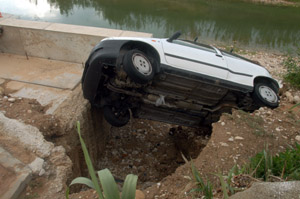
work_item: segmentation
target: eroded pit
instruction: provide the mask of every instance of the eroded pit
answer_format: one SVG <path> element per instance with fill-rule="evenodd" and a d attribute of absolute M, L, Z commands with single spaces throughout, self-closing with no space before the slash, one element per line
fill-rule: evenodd
<path fill-rule="evenodd" d="M 185 163 L 182 154 L 189 159 L 196 158 L 208 142 L 211 129 L 207 127 L 198 129 L 176 126 L 164 123 L 146 120 L 136 119 L 132 120 L 129 124 L 121 128 L 111 127 L 107 128 L 103 128 L 101 123 L 105 123 L 102 118 L 101 111 L 97 110 L 91 110 L 91 117 L 86 117 L 83 128 L 84 133 L 83 136 L 91 154 L 96 170 L 107 168 L 112 172 L 117 182 L 123 182 L 127 174 L 134 174 L 138 175 L 138 189 L 144 189 L 160 181 L 165 177 L 174 173 L 177 167 Z M 73 162 L 74 174 L 70 179 L 79 176 L 88 176 L 80 145 L 77 146 L 70 150 L 70 156 Z M 78 187 L 71 190 L 75 192 L 81 191 Z"/>

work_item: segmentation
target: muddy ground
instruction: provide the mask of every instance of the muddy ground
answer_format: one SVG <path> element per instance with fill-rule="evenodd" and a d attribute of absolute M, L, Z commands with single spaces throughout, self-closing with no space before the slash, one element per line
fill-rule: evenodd
<path fill-rule="evenodd" d="M 216 188 L 214 192 L 216 198 L 222 198 L 218 188 L 219 182 L 213 174 L 221 172 L 225 174 L 236 164 L 241 166 L 248 162 L 250 157 L 261 151 L 268 145 L 271 152 L 275 154 L 295 145 L 297 135 L 300 135 L 300 114 L 299 107 L 290 112 L 289 108 L 295 104 L 299 91 L 285 84 L 281 92 L 281 103 L 279 108 L 273 110 L 265 108 L 261 108 L 253 113 L 246 113 L 235 109 L 232 114 L 223 114 L 219 122 L 213 124 L 212 129 L 206 128 L 196 129 L 176 126 L 158 122 L 143 120 L 133 120 L 123 128 L 110 128 L 106 137 L 96 136 L 85 136 L 86 141 L 94 159 L 96 169 L 109 168 L 121 186 L 127 174 L 132 173 L 139 176 L 138 189 L 143 191 L 145 198 L 194 198 L 193 193 L 188 193 L 194 186 L 191 180 L 190 164 L 185 164 L 182 154 L 189 159 L 192 158 L 195 165 L 204 178 L 208 179 L 214 183 Z M 42 107 L 37 101 L 18 98 L 9 101 L 9 93 L 4 93 L 0 101 L 0 107 L 7 117 L 16 119 L 37 127 L 43 134 L 47 140 L 55 144 L 64 146 L 73 163 L 73 175 L 68 175 L 68 183 L 76 176 L 88 176 L 76 133 L 72 134 L 71 138 L 62 126 L 63 121 L 50 115 L 45 115 L 46 107 Z M 247 52 L 239 52 L 245 56 L 262 64 L 278 79 L 282 79 L 282 74 L 286 72 L 282 65 L 285 56 L 262 52 L 251 53 Z M 26 189 L 21 198 L 40 198 L 47 189 L 45 185 L 49 178 L 36 176 Z M 12 140 L 7 140 L 0 138 L 0 144 L 6 145 L 14 155 L 26 162 L 32 162 L 32 157 L 22 154 L 14 147 L 16 143 Z M 71 199 L 84 198 L 95 198 L 95 192 L 84 187 L 76 187 L 72 189 Z M 99 149 L 97 142 L 104 142 L 103 147 Z M 62 193 L 57 193 L 57 198 L 63 197 Z M 75 164 L 80 162 L 80 166 Z"/>

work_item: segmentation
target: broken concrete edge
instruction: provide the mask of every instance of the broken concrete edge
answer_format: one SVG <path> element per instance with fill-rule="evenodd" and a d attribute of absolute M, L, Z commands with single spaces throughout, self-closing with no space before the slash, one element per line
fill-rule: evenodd
<path fill-rule="evenodd" d="M 48 192 L 44 195 L 51 199 L 51 194 L 55 194 L 59 193 L 64 194 L 64 189 L 66 185 L 67 180 L 67 176 L 71 173 L 72 167 L 72 163 L 70 159 L 66 154 L 65 149 L 61 146 L 54 146 L 54 144 L 49 142 L 45 140 L 41 132 L 35 127 L 28 125 L 16 120 L 5 117 L 3 113 L 0 113 L 0 132 L 4 135 L 12 138 L 18 140 L 21 146 L 28 148 L 31 152 L 37 156 L 35 160 L 29 164 L 27 168 L 30 170 L 30 175 L 34 174 L 38 176 L 40 173 L 45 174 L 46 171 L 48 178 L 50 175 L 55 177 L 47 182 Z M 31 178 L 24 176 L 23 182 L 20 186 L 26 187 Z M 43 168 L 44 166 L 44 160 L 48 168 Z M 34 162 L 38 160 L 39 164 L 38 165 Z M 15 192 L 16 196 L 17 194 L 19 190 L 16 190 Z M 44 169 L 47 170 L 44 172 L 40 172 Z M 34 172 L 29 168 L 31 167 L 34 171 Z M 39 168 L 34 169 L 36 166 Z M 14 192 L 13 190 L 10 192 Z M 42 164 L 39 163 L 43 162 Z"/>
<path fill-rule="evenodd" d="M 16 179 L 11 183 L 9 187 L 10 187 L 1 197 L 0 195 L 0 199 L 17 199 L 20 194 L 24 189 L 32 178 L 32 173 L 31 169 L 18 160 L 16 159 L 8 152 L 0 146 L 0 164 L 4 167 L 8 169 L 12 169 L 16 176 Z"/>
<path fill-rule="evenodd" d="M 152 37 L 152 34 L 148 33 L 137 32 L 93 27 L 44 22 L 15 19 L 10 17 L 11 18 L 1 18 L 0 24 L 3 28 L 3 33 L 0 38 L 0 52 L 7 53 L 16 54 L 35 57 L 39 57 L 47 59 L 66 61 L 69 62 L 84 63 L 86 60 L 93 47 L 103 39 L 109 37 Z"/>
<path fill-rule="evenodd" d="M 286 199 L 296 199 L 300 198 L 300 181 L 289 181 L 285 182 L 257 182 L 253 184 L 250 188 L 242 192 L 237 193 L 230 197 L 230 199 L 241 199 L 239 198 L 248 199 L 256 198 L 271 199 L 275 198 Z"/>

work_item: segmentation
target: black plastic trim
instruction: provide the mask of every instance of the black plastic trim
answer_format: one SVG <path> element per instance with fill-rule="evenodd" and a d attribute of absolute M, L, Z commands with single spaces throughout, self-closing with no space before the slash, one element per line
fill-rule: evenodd
<path fill-rule="evenodd" d="M 97 92 L 99 84 L 101 78 L 103 65 L 114 66 L 116 66 L 117 61 L 121 47 L 130 40 L 105 40 L 96 45 L 93 49 L 88 59 L 85 64 L 85 67 L 82 79 L 82 85 L 83 93 L 84 97 L 90 101 L 92 103 L 93 103 L 97 94 Z"/>

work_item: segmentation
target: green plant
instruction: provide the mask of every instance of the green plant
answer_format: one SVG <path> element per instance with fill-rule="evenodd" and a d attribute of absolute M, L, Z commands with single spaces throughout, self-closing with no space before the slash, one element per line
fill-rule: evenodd
<path fill-rule="evenodd" d="M 250 114 L 242 110 L 238 110 L 238 111 L 242 117 L 238 119 L 242 122 L 246 124 L 247 124 L 248 127 L 253 130 L 253 133 L 259 136 L 272 136 L 272 135 L 265 131 L 264 126 L 263 128 L 264 121 L 262 117 L 254 115 L 253 116 Z"/>
<path fill-rule="evenodd" d="M 273 176 L 278 177 L 282 179 L 289 180 L 300 180 L 300 145 L 296 143 L 296 148 L 294 148 L 288 149 L 284 152 L 279 153 L 277 156 L 271 156 L 268 150 L 264 150 L 264 151 L 257 154 L 253 157 L 250 160 L 250 168 L 253 170 L 252 173 L 256 178 L 262 178 L 266 181 L 269 181 L 270 177 Z"/>
<path fill-rule="evenodd" d="M 232 186 L 231 187 L 233 177 L 237 175 L 244 174 L 246 170 L 246 167 L 244 167 L 241 169 L 239 169 L 237 165 L 234 165 L 232 169 L 228 172 L 227 176 L 223 176 L 220 171 L 218 174 L 213 174 L 219 178 L 221 186 L 221 189 L 223 193 L 223 198 L 225 199 L 229 198 L 229 196 L 228 194 L 232 195 L 241 189 L 237 188 L 236 188 Z"/>
<path fill-rule="evenodd" d="M 297 88 L 300 88 L 300 65 L 298 60 L 299 58 L 289 56 L 284 62 L 284 66 L 287 68 L 287 72 L 284 76 L 285 81 L 289 83 L 293 86 Z"/>
<path fill-rule="evenodd" d="M 199 172 L 194 165 L 192 161 L 191 162 L 191 166 L 192 174 L 196 184 L 197 188 L 191 190 L 191 192 L 199 192 L 203 194 L 204 195 L 204 199 L 212 199 L 213 197 L 213 191 L 212 193 L 213 187 L 210 181 L 208 179 L 206 183 L 204 181 L 201 177 L 200 173 Z"/>
<path fill-rule="evenodd" d="M 70 186 L 76 184 L 82 184 L 96 190 L 97 194 L 100 199 L 120 199 L 120 194 L 117 185 L 111 173 L 107 168 L 97 172 L 99 180 L 97 179 L 95 171 L 86 146 L 84 141 L 81 136 L 80 129 L 80 124 L 81 123 L 77 122 L 77 130 L 79 137 L 84 156 L 88 169 L 91 179 L 83 177 L 77 177 L 71 182 Z M 134 199 L 135 195 L 137 180 L 137 175 L 128 174 L 126 178 L 122 190 L 121 199 Z M 69 188 L 67 188 L 66 194 L 66 198 L 69 199 Z M 100 186 L 101 183 L 101 188 Z"/>

